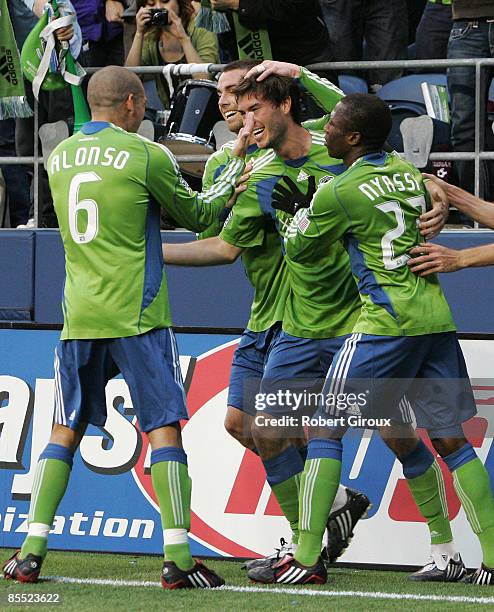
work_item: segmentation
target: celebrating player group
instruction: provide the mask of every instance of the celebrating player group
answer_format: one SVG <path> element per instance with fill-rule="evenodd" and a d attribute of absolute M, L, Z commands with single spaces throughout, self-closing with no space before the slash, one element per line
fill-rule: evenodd
<path fill-rule="evenodd" d="M 261 457 L 270 486 L 291 528 L 291 540 L 275 555 L 245 563 L 248 578 L 260 583 L 323 584 L 327 579 L 327 565 L 343 553 L 371 502 L 364 494 L 340 485 L 344 435 L 353 423 L 375 428 L 401 463 L 410 491 L 430 530 L 430 560 L 409 578 L 414 580 L 494 584 L 494 500 L 487 471 L 464 436 L 462 424 L 477 412 L 451 312 L 435 275 L 421 276 L 412 272 L 410 251 L 442 230 L 448 210 L 443 191 L 385 145 L 392 119 L 388 106 L 374 95 L 354 94 L 345 97 L 334 85 L 301 67 L 283 62 L 242 60 L 227 65 L 218 82 L 219 108 L 230 130 L 239 136 L 209 157 L 200 194 L 192 191 L 183 179 L 170 151 L 135 134 L 144 114 L 145 94 L 139 78 L 120 67 L 105 67 L 91 78 L 87 92 L 93 119 L 53 151 L 46 165 L 65 250 L 67 277 L 63 302 L 64 328 L 55 355 L 56 410 L 51 439 L 39 459 L 32 492 L 27 535 L 22 548 L 3 564 L 4 577 L 23 582 L 36 582 L 47 551 L 48 534 L 69 479 L 74 454 L 89 423 L 102 426 L 106 420 L 105 384 L 120 371 L 126 380 L 141 428 L 150 440 L 152 480 L 163 521 L 164 559 L 161 580 L 164 589 L 218 587 L 225 583 L 219 575 L 191 557 L 188 542 L 191 485 L 178 422 L 188 416 L 172 326 L 163 264 L 198 266 L 230 264 L 240 256 L 255 293 L 248 322 L 233 359 L 224 427 L 238 442 Z M 423 427 L 453 476 L 454 486 L 484 555 L 481 566 L 469 576 L 452 537 L 439 463 L 415 431 Z M 160 245 L 159 207 L 201 238 L 191 243 Z M 301 123 L 301 89 L 327 113 L 322 118 Z"/>

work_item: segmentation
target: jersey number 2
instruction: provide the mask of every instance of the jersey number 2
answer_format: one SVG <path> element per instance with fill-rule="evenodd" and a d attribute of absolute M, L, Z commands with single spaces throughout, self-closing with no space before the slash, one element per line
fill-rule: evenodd
<path fill-rule="evenodd" d="M 93 182 L 100 181 L 101 177 L 94 172 L 85 172 L 77 174 L 72 178 L 69 189 L 69 226 L 71 235 L 74 241 L 79 244 L 84 244 L 93 240 L 96 236 L 98 232 L 98 207 L 96 202 L 91 199 L 85 199 L 79 200 L 79 191 L 82 184 Z M 78 216 L 81 211 L 86 211 L 87 217 L 87 226 L 85 232 L 80 232 L 78 228 Z"/>
<path fill-rule="evenodd" d="M 383 258 L 383 262 L 385 269 L 390 270 L 396 269 L 404 265 L 411 258 L 407 253 L 397 257 L 394 256 L 394 252 L 393 241 L 400 237 L 406 231 L 404 213 L 398 201 L 391 201 L 375 206 L 384 213 L 393 212 L 397 223 L 396 227 L 387 231 L 382 238 L 381 243 Z M 407 199 L 407 203 L 416 208 L 420 209 L 421 213 L 426 212 L 426 202 L 424 196 L 418 196 Z"/>

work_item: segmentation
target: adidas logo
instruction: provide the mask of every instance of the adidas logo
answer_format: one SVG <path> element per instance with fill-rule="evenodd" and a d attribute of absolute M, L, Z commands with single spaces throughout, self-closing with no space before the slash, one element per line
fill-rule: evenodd
<path fill-rule="evenodd" d="M 13 85 L 17 85 L 18 83 L 17 77 L 12 54 L 10 50 L 4 47 L 4 55 L 0 59 L 0 73 L 7 81 Z"/>
<path fill-rule="evenodd" d="M 308 180 L 309 176 L 302 168 L 299 173 L 297 177 L 297 182 L 300 182 Z"/>
<path fill-rule="evenodd" d="M 251 59 L 257 59 L 262 60 L 264 59 L 263 55 L 261 38 L 258 31 L 251 31 L 244 37 L 238 41 L 238 45 L 247 56 Z"/>

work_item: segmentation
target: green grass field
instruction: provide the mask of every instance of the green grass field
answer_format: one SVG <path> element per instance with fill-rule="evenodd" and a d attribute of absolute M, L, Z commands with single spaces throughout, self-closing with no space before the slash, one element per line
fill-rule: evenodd
<path fill-rule="evenodd" d="M 43 610 L 105 611 L 122 610 L 140 611 L 169 610 L 285 610 L 291 609 L 345 611 L 360 610 L 465 610 L 494 609 L 494 587 L 480 587 L 464 584 L 420 584 L 409 582 L 406 573 L 371 570 L 333 569 L 326 585 L 301 587 L 279 585 L 274 587 L 258 585 L 249 582 L 239 562 L 215 561 L 207 563 L 225 578 L 227 586 L 220 590 L 193 590 L 170 592 L 163 591 L 159 585 L 161 561 L 157 557 L 80 553 L 50 552 L 43 568 L 44 579 L 34 585 L 23 585 L 0 579 L 0 610 L 31 610 L 40 606 Z M 34 603 L 26 604 L 9 604 L 9 597 L 18 594 L 31 594 L 31 598 L 39 598 L 39 594 L 58 594 L 61 603 L 54 605 Z M 2 561 L 13 553 L 9 550 L 0 548 L 0 554 Z"/>

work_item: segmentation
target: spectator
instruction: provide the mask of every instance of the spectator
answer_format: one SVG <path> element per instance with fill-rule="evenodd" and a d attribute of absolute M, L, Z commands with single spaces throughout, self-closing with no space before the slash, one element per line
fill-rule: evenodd
<path fill-rule="evenodd" d="M 82 31 L 83 41 L 83 50 L 79 59 L 84 66 L 91 66 L 102 67 L 110 65 L 123 65 L 125 61 L 123 39 L 122 14 L 125 8 L 123 1 L 113 0 L 71 0 L 76 11 L 77 19 Z"/>
<path fill-rule="evenodd" d="M 54 122 L 63 119 L 71 126 L 73 125 L 73 109 L 70 89 L 68 87 L 60 90 L 46 91 L 41 88 L 38 103 L 38 118 L 40 127 L 44 123 Z M 39 209 L 39 217 L 38 224 L 42 227 L 57 227 L 57 221 L 54 210 L 46 172 L 41 167 L 38 193 Z M 15 142 L 17 156 L 32 156 L 34 152 L 34 145 L 33 141 L 34 125 L 33 117 L 27 119 L 16 119 Z M 21 0 L 36 18 L 42 16 L 45 0 Z M 56 30 L 56 38 L 60 41 L 71 41 L 75 31 L 72 25 Z M 34 108 L 34 99 L 30 82 L 26 81 L 26 94 L 29 102 Z M 34 210 L 32 206 L 27 224 L 28 227 L 34 227 Z M 58 5 L 68 10 L 72 9 L 68 2 L 59 0 Z"/>
<path fill-rule="evenodd" d="M 416 33 L 417 27 L 421 19 L 426 4 L 426 0 L 407 0 L 407 7 L 408 11 L 407 15 L 408 19 L 408 44 L 410 45 L 414 43 L 416 38 Z"/>
<path fill-rule="evenodd" d="M 329 36 L 322 17 L 321 9 L 317 0 L 210 0 L 212 10 L 229 10 L 237 11 L 239 21 L 243 26 L 252 30 L 266 28 L 269 36 L 273 59 L 303 65 L 332 60 L 329 41 Z M 233 50 L 231 59 L 238 59 L 238 54 Z"/>
<path fill-rule="evenodd" d="M 452 23 L 452 13 L 451 0 L 428 0 L 421 20 L 417 28 L 416 37 L 416 59 L 443 59 L 447 57 L 447 49 Z M 429 69 L 428 72 L 439 72 L 439 69 Z"/>
<path fill-rule="evenodd" d="M 494 0 L 453 0 L 453 22 L 448 45 L 448 59 L 483 58 L 493 57 L 491 42 L 494 31 Z M 456 66 L 448 69 L 448 83 L 451 105 L 451 140 L 454 152 L 474 152 L 475 136 L 475 71 L 474 67 Z M 474 164 L 470 161 L 462 161 L 457 163 L 460 186 L 470 192 L 474 192 Z M 489 192 L 489 176 L 492 172 L 492 162 L 481 164 L 483 193 Z M 484 85 L 490 82 L 490 71 L 484 70 Z M 484 109 L 487 101 L 487 86 L 485 86 L 485 99 Z"/>
<path fill-rule="evenodd" d="M 217 63 L 219 59 L 216 36 L 202 28 L 196 28 L 194 19 L 195 11 L 190 0 L 137 0 L 137 6 L 138 10 L 136 16 L 136 32 L 133 43 L 126 60 L 125 66 L 139 66 L 143 65 L 154 66 L 165 65 L 169 63 Z M 168 26 L 150 26 L 151 9 L 164 9 L 168 9 Z M 159 95 L 164 107 L 169 109 L 170 103 L 170 94 L 165 80 L 161 75 L 157 75 L 156 82 Z M 206 72 L 196 76 L 200 78 L 211 78 Z"/>
<path fill-rule="evenodd" d="M 408 41 L 407 6 L 405 0 L 320 0 L 331 42 L 335 61 L 359 61 L 363 59 L 377 61 L 407 59 Z M 400 69 L 380 69 L 369 69 L 367 77 L 371 90 L 376 91 L 387 82 L 400 77 L 404 72 Z M 360 70 L 357 75 L 363 76 Z"/>

